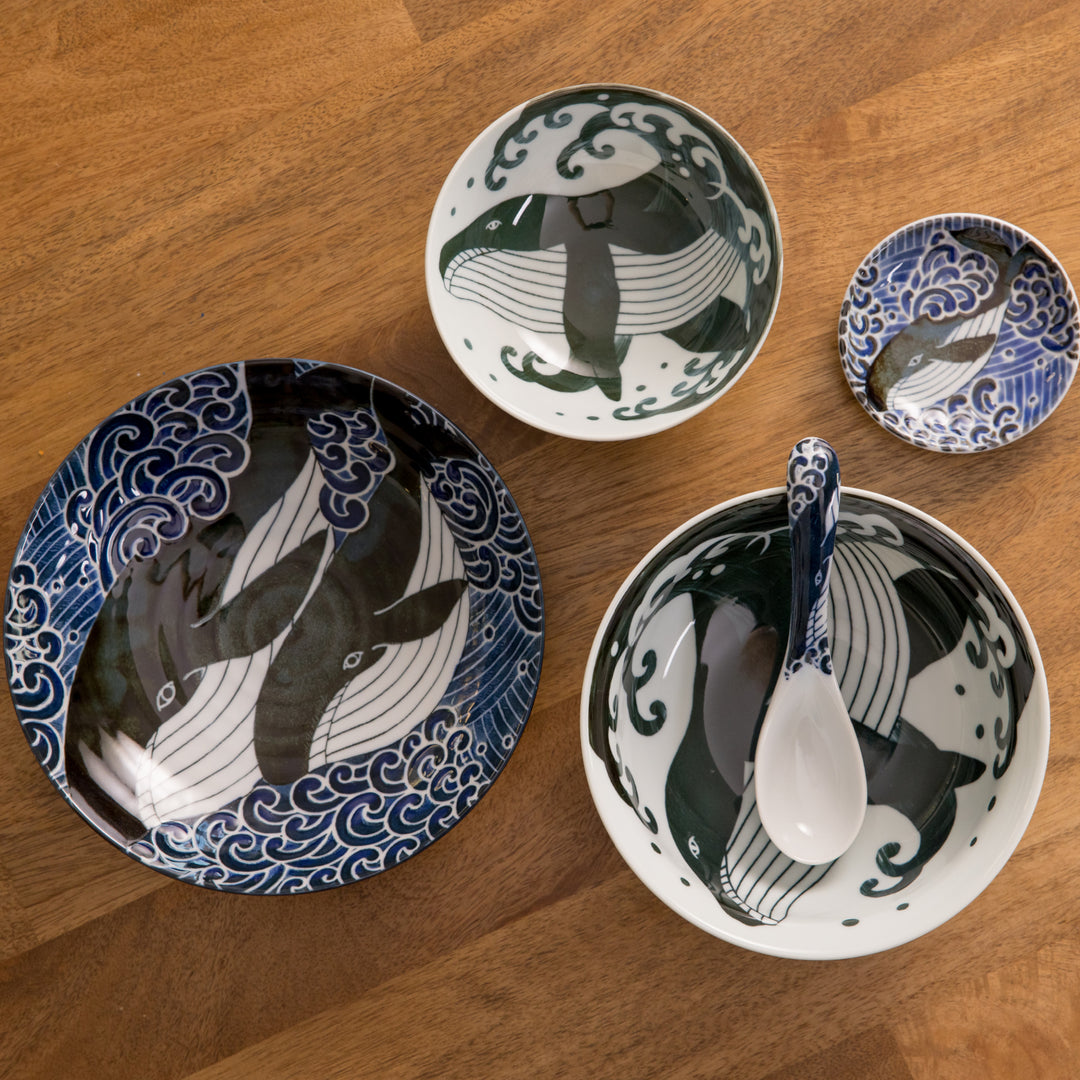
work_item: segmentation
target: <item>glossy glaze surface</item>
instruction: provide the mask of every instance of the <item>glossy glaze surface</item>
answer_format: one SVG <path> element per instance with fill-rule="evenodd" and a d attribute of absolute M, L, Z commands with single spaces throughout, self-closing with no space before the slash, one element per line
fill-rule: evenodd
<path fill-rule="evenodd" d="M 831 571 L 840 507 L 840 469 L 835 451 L 824 439 L 810 437 L 800 440 L 789 454 L 786 491 L 791 571 L 791 611 L 783 669 L 771 692 L 755 747 L 753 789 L 744 792 L 743 799 L 755 801 L 764 828 L 772 842 L 794 861 L 814 865 L 834 860 L 846 851 L 861 828 L 866 806 L 866 780 L 859 744 L 834 674 L 828 630 Z"/>
<path fill-rule="evenodd" d="M 869 801 L 863 826 L 852 847 L 834 863 L 808 867 L 782 855 L 763 832 L 752 794 L 754 747 L 768 695 L 782 666 L 788 621 L 790 557 L 785 493 L 763 493 L 724 504 L 687 523 L 644 560 L 613 601 L 595 641 L 583 690 L 582 739 L 589 786 L 606 827 L 630 867 L 666 903 L 711 933 L 754 950 L 795 957 L 830 958 L 875 952 L 914 938 L 959 911 L 987 885 L 1018 842 L 1040 791 L 1049 743 L 1049 706 L 1038 652 L 1026 622 L 1000 580 L 963 541 L 917 511 L 870 493 L 844 488 L 836 537 L 829 618 L 835 672 L 862 751 Z"/>
<path fill-rule="evenodd" d="M 459 366 L 480 390 L 520 419 L 554 433 L 595 440 L 630 438 L 661 430 L 693 415 L 720 396 L 749 365 L 769 329 L 778 299 L 782 258 L 774 205 L 756 168 L 727 132 L 691 106 L 654 91 L 622 86 L 585 86 L 560 90 L 527 103 L 493 123 L 464 153 L 443 186 L 431 218 L 426 255 L 428 296 L 444 343 Z"/>
<path fill-rule="evenodd" d="M 54 784 L 92 826 L 144 864 L 196 884 L 237 892 L 304 892 L 349 883 L 395 865 L 437 839 L 479 799 L 508 759 L 530 710 L 542 658 L 543 610 L 538 569 L 525 526 L 498 475 L 460 431 L 428 405 L 391 384 L 356 370 L 284 359 L 211 367 L 158 387 L 109 417 L 70 454 L 37 502 L 16 554 L 6 597 L 5 654 L 12 693 L 27 739 Z"/>
<path fill-rule="evenodd" d="M 877 422 L 902 439 L 931 450 L 958 453 L 988 450 L 1015 441 L 1044 421 L 1054 411 L 1071 384 L 1080 354 L 1080 319 L 1076 295 L 1065 271 L 1045 248 L 1022 229 L 991 217 L 953 214 L 918 220 L 886 238 L 867 255 L 853 276 L 840 310 L 839 345 L 842 368 L 857 399 Z"/>

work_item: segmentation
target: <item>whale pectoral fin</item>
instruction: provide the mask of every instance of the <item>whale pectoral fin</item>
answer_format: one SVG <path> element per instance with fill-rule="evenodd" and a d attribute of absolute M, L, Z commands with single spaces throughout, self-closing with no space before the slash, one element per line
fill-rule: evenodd
<path fill-rule="evenodd" d="M 941 571 L 931 568 L 918 568 L 901 575 L 894 582 L 904 612 L 910 651 L 908 678 L 912 679 L 928 666 L 952 652 L 961 640 L 968 622 L 977 620 L 979 609 L 953 578 Z"/>
<path fill-rule="evenodd" d="M 198 636 L 202 663 L 251 655 L 267 646 L 285 630 L 296 615 L 313 579 L 323 555 L 326 543 L 326 531 L 320 530 L 252 580 L 232 599 L 194 628 L 193 634 Z"/>
<path fill-rule="evenodd" d="M 620 301 L 620 294 L 612 255 L 607 243 L 585 243 L 578 237 L 578 242 L 567 248 L 567 269 L 563 308 L 563 326 L 571 354 L 571 361 L 583 367 L 594 379 L 604 394 L 616 401 L 621 395 L 620 367 L 630 341 L 617 339 L 616 330 Z"/>
<path fill-rule="evenodd" d="M 383 645 L 417 640 L 426 637 L 441 628 L 450 616 L 467 587 L 465 579 L 451 579 L 423 589 L 402 599 L 374 617 L 371 638 L 373 642 Z"/>
<path fill-rule="evenodd" d="M 689 352 L 714 352 L 739 349 L 746 345 L 749 338 L 747 320 L 742 308 L 721 294 L 698 314 L 679 326 L 664 332 L 667 337 Z"/>
<path fill-rule="evenodd" d="M 977 360 L 986 354 L 993 346 L 997 339 L 997 334 L 988 334 L 956 341 L 944 345 L 933 346 L 932 359 L 949 363 L 967 363 Z"/>

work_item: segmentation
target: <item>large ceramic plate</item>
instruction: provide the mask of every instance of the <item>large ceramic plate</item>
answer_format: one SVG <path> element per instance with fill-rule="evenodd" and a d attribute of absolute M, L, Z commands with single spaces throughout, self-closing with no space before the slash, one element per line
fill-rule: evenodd
<path fill-rule="evenodd" d="M 647 556 L 619 590 L 595 638 L 583 687 L 581 738 L 588 782 L 603 823 L 633 871 L 671 908 L 714 935 L 755 951 L 800 958 L 834 958 L 876 952 L 915 938 L 962 910 L 994 878 L 1018 843 L 1034 809 L 1044 775 L 1049 743 L 1049 702 L 1043 666 L 1028 623 L 1002 580 L 969 544 L 930 517 L 878 494 L 843 488 L 832 565 L 828 620 L 834 670 L 856 731 L 867 777 L 868 807 L 858 838 L 839 860 L 818 866 L 794 862 L 772 844 L 762 827 L 755 799 L 754 744 L 786 648 L 790 600 L 790 543 L 784 490 L 753 493 L 710 510 L 680 527 Z"/>
<path fill-rule="evenodd" d="M 839 350 L 843 370 L 856 399 L 884 429 L 917 446 L 941 452 L 978 452 L 1011 443 L 1045 421 L 1062 400 L 1074 377 L 1080 352 L 1080 319 L 1076 295 L 1065 271 L 1047 249 L 1022 229 L 989 216 L 952 214 L 918 220 L 889 236 L 871 251 L 856 270 L 842 304 L 839 328 Z"/>
<path fill-rule="evenodd" d="M 555 434 L 594 440 L 624 439 L 653 433 L 688 419 L 718 399 L 746 369 L 765 340 L 779 299 L 782 257 L 779 228 L 772 199 L 754 163 L 730 135 L 701 111 L 657 91 L 618 85 L 588 85 L 555 91 L 521 105 L 494 122 L 467 148 L 445 181 L 431 216 L 426 255 L 427 292 L 436 323 L 451 356 L 479 390 L 517 418 Z"/>
<path fill-rule="evenodd" d="M 208 368 L 153 389 L 119 410 L 87 436 L 58 469 L 32 511 L 15 555 L 5 606 L 5 659 L 16 711 L 35 755 L 63 796 L 92 826 L 145 865 L 204 887 L 250 893 L 304 892 L 350 883 L 395 865 L 440 837 L 483 795 L 511 754 L 532 706 L 543 655 L 543 606 L 537 563 L 525 525 L 498 474 L 470 441 L 436 410 L 390 383 L 351 369 L 296 360 L 265 360 Z"/>

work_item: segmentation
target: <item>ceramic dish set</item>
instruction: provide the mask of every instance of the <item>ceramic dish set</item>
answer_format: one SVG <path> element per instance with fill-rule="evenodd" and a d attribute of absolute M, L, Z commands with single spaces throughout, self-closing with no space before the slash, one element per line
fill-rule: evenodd
<path fill-rule="evenodd" d="M 259 360 L 200 370 L 143 394 L 96 427 L 62 463 L 33 509 L 15 554 L 5 605 L 5 661 L 16 712 L 36 757 L 64 798 L 96 830 L 143 864 L 207 888 L 263 894 L 313 891 L 357 881 L 414 855 L 459 821 L 502 771 L 530 712 L 541 672 L 544 624 L 539 568 L 525 524 L 497 472 L 455 424 L 406 390 L 356 370 L 303 360 Z M 675 911 L 723 939 L 777 956 L 836 957 L 879 951 L 922 934 L 970 903 L 1007 861 L 1035 808 L 1049 750 L 1049 702 L 1039 651 L 1020 607 L 990 565 L 955 533 L 917 510 L 868 491 L 841 489 L 827 613 L 833 664 L 866 768 L 867 813 L 854 844 L 835 862 L 809 866 L 782 856 L 762 830 L 754 796 L 754 742 L 782 661 L 790 614 L 790 551 L 783 489 L 746 494 L 684 523 L 641 562 L 616 595 L 594 640 L 582 691 L 581 736 L 587 782 L 607 832 L 638 877 Z M 429 303 L 449 354 L 479 390 L 517 418 L 552 433 L 595 441 L 643 436 L 683 421 L 718 400 L 760 351 L 779 303 L 783 251 L 774 207 L 759 172 L 731 136 L 698 110 L 654 91 L 608 85 L 575 87 L 527 102 L 484 130 L 450 172 L 432 212 L 425 262 Z M 977 452 L 1011 443 L 1048 417 L 1070 386 L 1080 349 L 1077 301 L 1065 272 L 1035 238 L 995 218 L 956 214 L 917 222 L 884 240 L 859 264 L 841 306 L 838 352 L 857 401 L 889 432 L 935 452 Z"/>

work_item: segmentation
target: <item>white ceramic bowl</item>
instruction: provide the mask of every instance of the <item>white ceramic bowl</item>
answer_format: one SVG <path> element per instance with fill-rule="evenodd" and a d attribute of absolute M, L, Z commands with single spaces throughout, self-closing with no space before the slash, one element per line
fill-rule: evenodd
<path fill-rule="evenodd" d="M 672 909 L 712 934 L 752 950 L 791 958 L 841 958 L 884 950 L 925 934 L 970 904 L 1004 866 L 1033 814 L 1045 771 L 1049 741 L 1049 702 L 1043 666 L 1029 625 L 1009 590 L 985 559 L 955 533 L 918 510 L 871 492 L 843 488 L 830 594 L 830 632 L 835 670 L 860 741 L 868 782 L 867 818 L 853 846 L 835 863 L 811 867 L 786 859 L 764 835 L 754 801 L 753 745 L 784 651 L 789 613 L 790 551 L 783 489 L 753 493 L 712 508 L 677 529 L 644 559 L 618 591 L 595 637 L 582 690 L 581 735 L 587 779 L 602 821 L 620 852 L 641 880 Z"/>
<path fill-rule="evenodd" d="M 782 252 L 775 208 L 757 168 L 731 136 L 701 111 L 656 91 L 617 85 L 586 85 L 556 91 L 526 102 L 494 122 L 469 146 L 447 177 L 431 216 L 426 253 L 427 289 L 433 315 L 448 351 L 474 385 L 513 416 L 549 432 L 590 440 L 621 439 L 654 433 L 691 417 L 717 399 L 745 370 L 760 348 L 772 323 L 780 291 Z"/>

